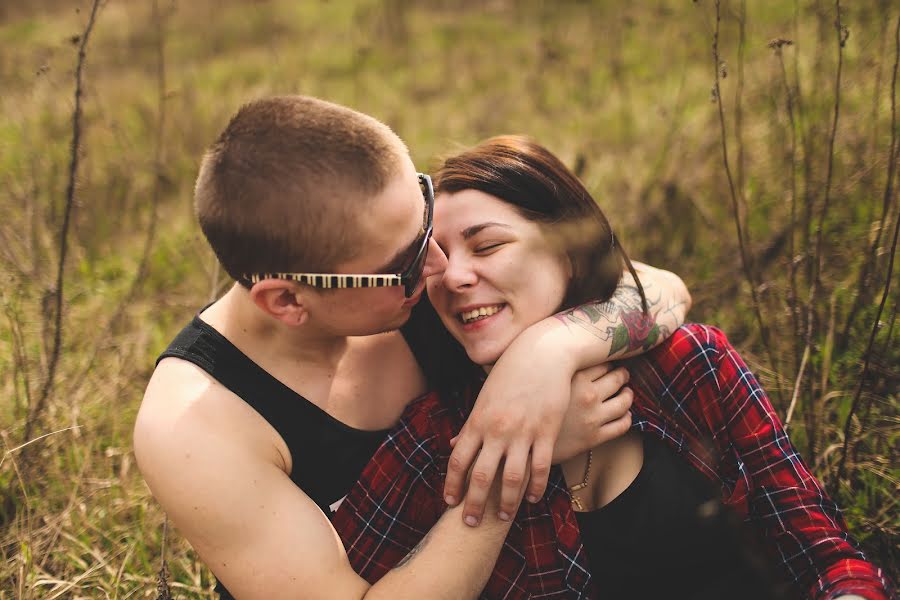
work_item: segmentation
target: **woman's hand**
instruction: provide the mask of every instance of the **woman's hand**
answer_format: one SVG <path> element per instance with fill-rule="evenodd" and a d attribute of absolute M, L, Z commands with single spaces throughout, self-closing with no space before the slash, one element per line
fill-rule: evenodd
<path fill-rule="evenodd" d="M 559 464 L 583 453 L 590 449 L 623 435 L 630 429 L 632 421 L 630 409 L 634 396 L 631 388 L 625 386 L 629 379 L 629 373 L 624 367 L 612 368 L 607 364 L 602 364 L 577 372 L 572 382 L 572 396 L 553 453 L 553 464 Z"/>

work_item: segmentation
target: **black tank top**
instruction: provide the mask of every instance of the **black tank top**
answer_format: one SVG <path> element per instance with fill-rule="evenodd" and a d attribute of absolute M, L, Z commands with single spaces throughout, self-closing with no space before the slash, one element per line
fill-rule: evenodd
<path fill-rule="evenodd" d="M 194 317 L 156 361 L 174 356 L 195 364 L 243 400 L 267 421 L 284 440 L 292 459 L 290 479 L 330 517 L 330 506 L 344 497 L 359 477 L 363 469 L 387 435 L 388 430 L 372 431 L 356 429 L 339 421 L 279 381 L 254 362 L 212 327 L 198 317 Z M 233 597 L 219 584 L 217 590 L 223 600 Z"/>
<path fill-rule="evenodd" d="M 719 495 L 708 480 L 680 457 L 664 442 L 651 434 L 643 433 L 644 463 L 637 477 L 627 489 L 605 506 L 596 511 L 575 513 L 600 598 L 696 600 L 764 600 L 782 597 L 773 584 L 773 573 L 757 544 L 732 512 L 721 504 Z"/>

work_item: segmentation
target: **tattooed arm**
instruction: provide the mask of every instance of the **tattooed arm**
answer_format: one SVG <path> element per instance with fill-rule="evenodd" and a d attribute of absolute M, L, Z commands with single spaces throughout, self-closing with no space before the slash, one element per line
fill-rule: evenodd
<path fill-rule="evenodd" d="M 644 314 L 638 287 L 631 275 L 626 272 L 610 301 L 588 303 L 556 314 L 556 318 L 567 326 L 576 325 L 601 343 L 592 343 L 586 338 L 588 346 L 579 346 L 582 351 L 579 369 L 601 362 L 627 357 L 643 353 L 671 335 L 672 331 L 683 324 L 691 303 L 691 297 L 680 278 L 669 272 L 654 268 L 642 263 L 634 262 L 647 302 L 648 312 Z"/>
<path fill-rule="evenodd" d="M 513 515 L 517 507 L 511 500 L 513 486 L 524 478 L 526 457 L 531 456 L 530 483 L 526 493 L 529 499 L 541 497 L 544 492 L 559 431 L 570 404 L 573 377 L 576 372 L 604 362 L 641 353 L 659 343 L 684 322 L 691 300 L 684 283 L 674 274 L 641 264 L 634 263 L 647 298 L 648 314 L 644 315 L 636 283 L 629 274 L 625 276 L 611 299 L 605 302 L 589 303 L 547 318 L 526 329 L 507 349 L 492 369 L 469 418 L 458 436 L 450 459 L 444 492 L 447 503 L 453 506 L 463 495 L 465 476 L 471 466 L 476 475 L 466 493 L 464 516 L 478 518 L 484 512 L 484 500 L 501 458 L 506 459 L 502 469 L 504 485 L 511 489 L 503 491 L 500 511 Z M 609 420 L 593 426 L 581 451 L 624 434 L 631 422 L 622 418 L 630 406 L 622 404 L 607 414 Z"/>

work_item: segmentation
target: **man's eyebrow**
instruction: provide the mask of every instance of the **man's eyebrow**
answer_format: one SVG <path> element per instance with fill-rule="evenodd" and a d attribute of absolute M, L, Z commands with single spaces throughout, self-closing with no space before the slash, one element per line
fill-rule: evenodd
<path fill-rule="evenodd" d="M 462 231 L 463 239 L 467 240 L 473 237 L 483 230 L 487 228 L 495 226 L 510 229 L 510 226 L 506 224 L 497 222 L 486 222 L 474 225 L 467 228 Z"/>

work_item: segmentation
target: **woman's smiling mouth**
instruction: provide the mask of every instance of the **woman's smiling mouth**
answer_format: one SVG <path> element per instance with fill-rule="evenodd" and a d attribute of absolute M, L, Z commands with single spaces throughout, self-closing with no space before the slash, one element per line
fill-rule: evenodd
<path fill-rule="evenodd" d="M 483 306 L 468 311 L 464 311 L 457 314 L 457 318 L 465 325 L 482 320 L 495 314 L 504 308 L 506 304 L 496 304 L 498 305 Z"/>

